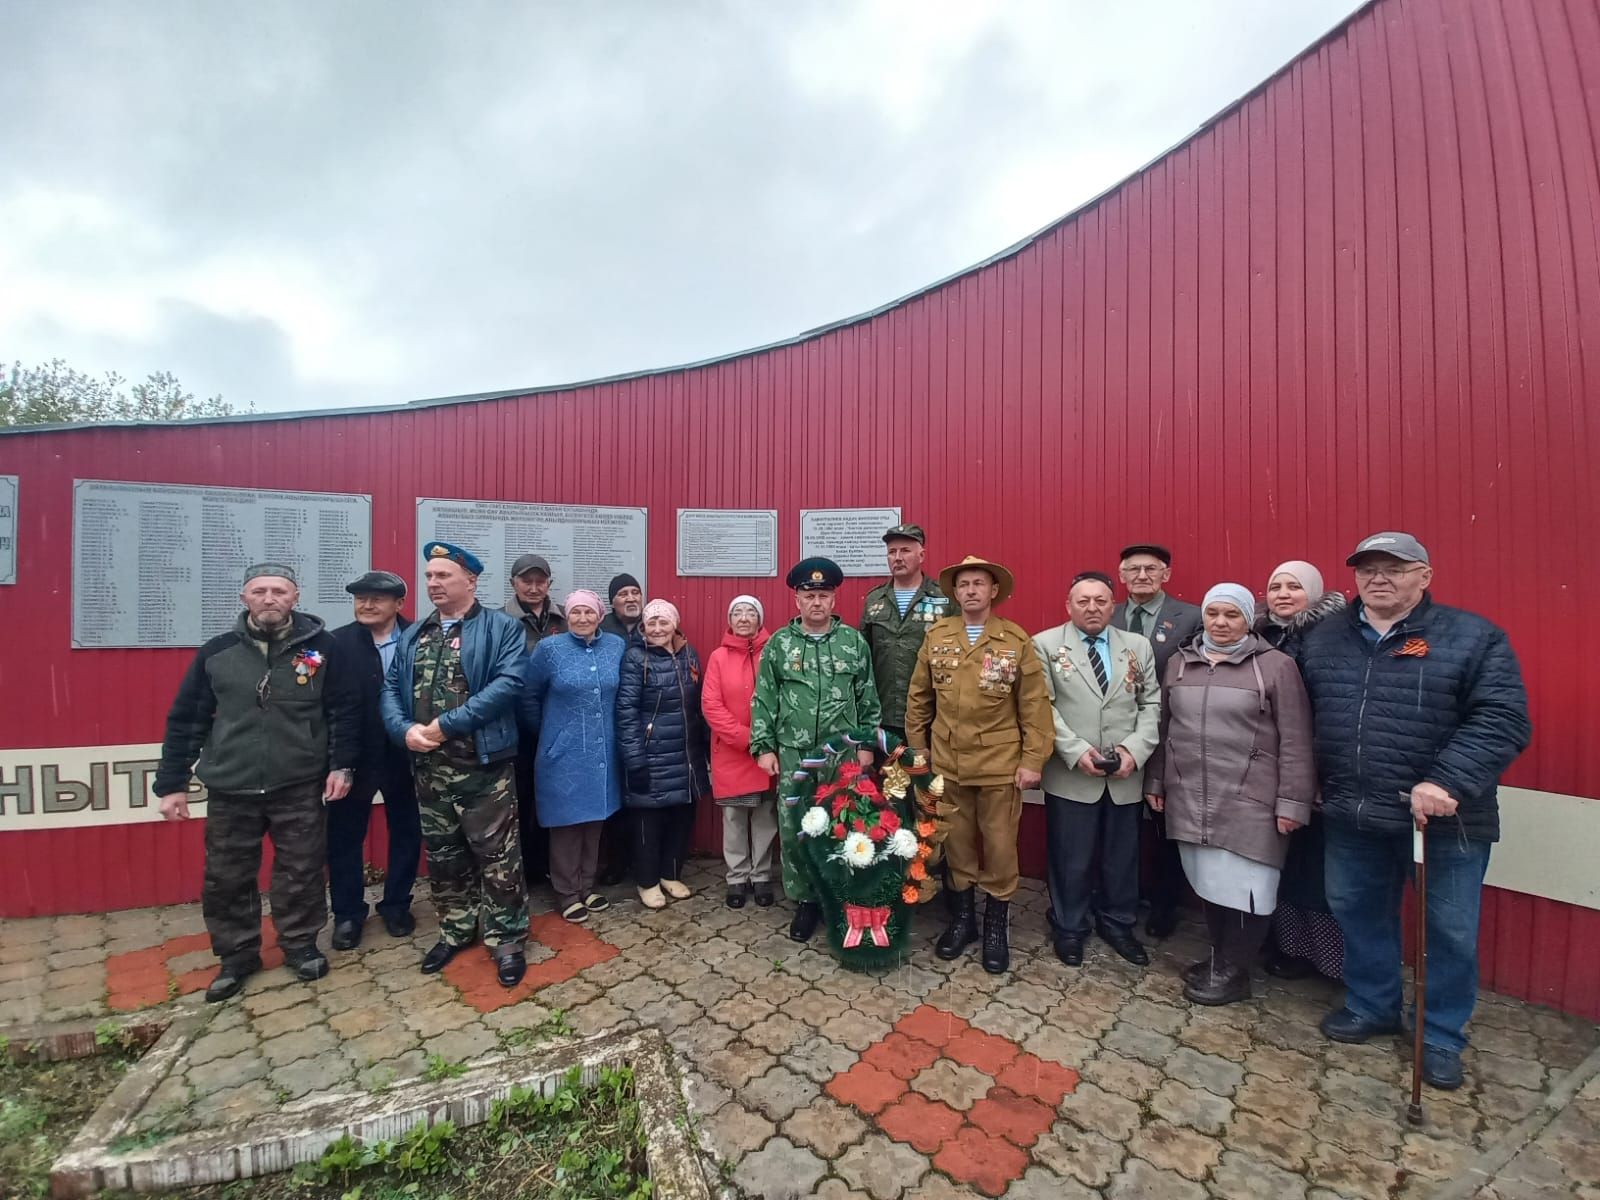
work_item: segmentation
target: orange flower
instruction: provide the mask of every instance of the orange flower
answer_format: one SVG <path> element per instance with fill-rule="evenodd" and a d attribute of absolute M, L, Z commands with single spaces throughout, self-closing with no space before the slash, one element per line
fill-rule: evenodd
<path fill-rule="evenodd" d="M 926 839 L 932 836 L 937 830 L 936 822 L 929 820 L 925 820 L 917 823 L 916 830 L 920 839 Z"/>
<path fill-rule="evenodd" d="M 918 887 L 914 884 L 908 884 L 904 886 L 901 895 L 902 901 L 906 904 L 915 904 L 919 902 L 920 894 Z"/>
<path fill-rule="evenodd" d="M 916 856 L 917 860 L 925 862 L 930 859 L 933 851 L 933 847 L 926 843 L 919 845 Z"/>
<path fill-rule="evenodd" d="M 913 860 L 908 869 L 908 876 L 914 880 L 921 881 L 927 878 L 927 870 L 924 862 L 920 860 Z"/>

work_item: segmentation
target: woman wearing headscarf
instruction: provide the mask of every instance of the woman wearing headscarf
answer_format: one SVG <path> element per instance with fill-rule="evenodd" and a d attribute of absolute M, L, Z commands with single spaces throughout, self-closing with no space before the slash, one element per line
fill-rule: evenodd
<path fill-rule="evenodd" d="M 621 774 L 617 751 L 615 703 L 625 642 L 614 635 L 598 632 L 603 608 L 595 592 L 579 589 L 566 598 L 567 631 L 542 638 L 525 662 L 521 705 L 521 725 L 537 739 L 534 769 L 538 821 L 549 831 L 550 878 L 562 917 L 577 924 L 610 905 L 595 889 L 601 831 L 606 818 L 620 808 Z"/>
<path fill-rule="evenodd" d="M 641 902 L 648 908 L 660 909 L 671 899 L 686 899 L 692 893 L 681 877 L 692 834 L 695 802 L 711 790 L 707 773 L 707 737 L 701 709 L 702 666 L 698 656 L 679 631 L 680 615 L 673 604 L 656 598 L 643 607 L 643 642 L 629 645 L 623 657 L 616 703 L 618 740 L 625 773 L 624 803 L 630 812 L 633 870 Z"/>
<path fill-rule="evenodd" d="M 771 634 L 764 628 L 764 608 L 755 596 L 741 595 L 734 598 L 728 608 L 728 630 L 707 661 L 702 697 L 703 713 L 711 734 L 710 758 L 712 793 L 722 811 L 723 849 L 727 872 L 726 906 L 740 909 L 752 889 L 757 906 L 769 907 L 775 898 L 771 881 L 772 849 L 777 833 L 773 778 L 757 765 L 749 753 L 752 702 L 759 657 Z"/>
<path fill-rule="evenodd" d="M 1165 670 L 1161 743 L 1145 770 L 1146 799 L 1154 810 L 1165 812 L 1169 839 L 1178 843 L 1186 878 L 1203 901 L 1213 949 L 1209 956 L 1184 970 L 1185 994 L 1194 1003 L 1222 1006 L 1251 996 L 1250 968 L 1267 935 L 1290 833 L 1308 821 L 1316 792 L 1309 703 L 1295 662 L 1250 631 L 1255 609 L 1250 591 L 1239 584 L 1225 583 L 1213 587 L 1203 599 L 1201 636 L 1174 653 Z"/>
<path fill-rule="evenodd" d="M 1323 830 L 1315 813 L 1309 823 L 1291 835 L 1272 932 L 1267 971 L 1284 978 L 1299 978 L 1314 970 L 1331 979 L 1341 979 L 1343 966 L 1343 937 L 1326 900 L 1323 860 Z M 1326 591 L 1321 573 L 1309 562 L 1294 559 L 1278 565 L 1269 576 L 1265 608 L 1255 621 L 1255 633 L 1298 662 L 1302 640 L 1315 625 L 1346 608 L 1346 598 L 1338 591 Z"/>

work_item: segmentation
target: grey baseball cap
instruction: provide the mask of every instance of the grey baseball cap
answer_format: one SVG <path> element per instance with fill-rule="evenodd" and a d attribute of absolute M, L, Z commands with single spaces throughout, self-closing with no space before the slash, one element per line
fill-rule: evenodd
<path fill-rule="evenodd" d="M 532 553 L 521 554 L 514 562 L 510 574 L 513 578 L 518 577 L 530 571 L 536 570 L 541 572 L 548 577 L 552 574 L 549 563 L 545 557 Z"/>
<path fill-rule="evenodd" d="M 1369 553 L 1382 553 L 1403 561 L 1429 564 L 1428 550 L 1412 535 L 1401 531 L 1384 531 L 1369 536 L 1362 540 L 1346 560 L 1346 565 L 1355 565 L 1358 559 Z"/>
<path fill-rule="evenodd" d="M 297 575 L 292 567 L 283 563 L 269 561 L 254 564 L 248 567 L 244 573 L 243 583 L 247 584 L 258 577 L 280 577 L 285 579 L 293 585 L 298 587 Z"/>

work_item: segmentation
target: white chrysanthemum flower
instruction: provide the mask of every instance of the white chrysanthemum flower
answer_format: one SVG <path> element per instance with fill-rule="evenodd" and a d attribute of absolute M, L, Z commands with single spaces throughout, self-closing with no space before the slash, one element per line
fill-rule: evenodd
<path fill-rule="evenodd" d="M 807 837 L 821 837 L 826 833 L 830 825 L 829 815 L 825 809 L 819 806 L 813 806 L 803 814 L 800 824 L 801 832 Z"/>
<path fill-rule="evenodd" d="M 863 833 L 852 832 L 845 838 L 841 853 L 847 865 L 853 868 L 863 868 L 871 865 L 874 858 L 875 848 L 870 838 Z"/>
<path fill-rule="evenodd" d="M 889 836 L 886 846 L 886 853 L 908 860 L 914 858 L 918 849 L 918 840 L 916 834 L 907 828 L 900 828 Z"/>

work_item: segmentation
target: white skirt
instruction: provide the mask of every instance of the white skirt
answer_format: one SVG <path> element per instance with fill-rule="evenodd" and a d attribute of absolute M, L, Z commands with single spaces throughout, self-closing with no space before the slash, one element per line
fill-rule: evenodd
<path fill-rule="evenodd" d="M 1276 909 L 1280 869 L 1246 858 L 1221 847 L 1179 842 L 1179 850 L 1183 867 L 1190 884 L 1201 898 L 1214 904 L 1248 913 L 1267 916 Z"/>

